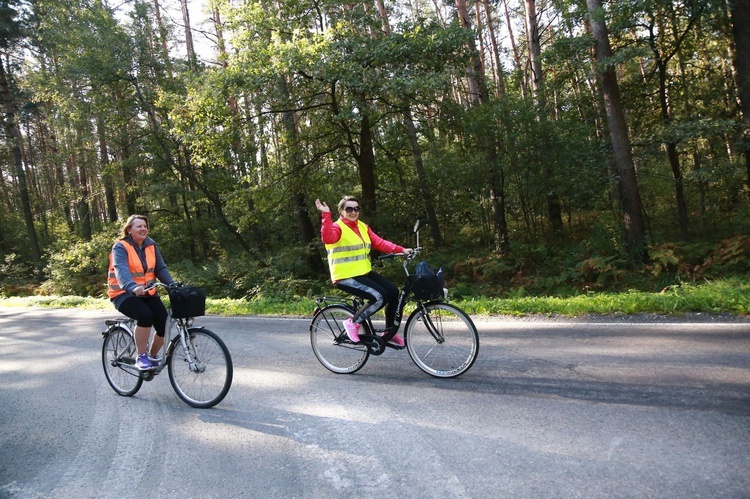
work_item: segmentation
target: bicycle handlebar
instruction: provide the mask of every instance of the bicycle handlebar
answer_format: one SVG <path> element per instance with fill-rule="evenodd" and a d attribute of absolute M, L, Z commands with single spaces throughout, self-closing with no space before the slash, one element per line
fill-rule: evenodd
<path fill-rule="evenodd" d="M 148 291 L 157 287 L 162 287 L 166 289 L 169 289 L 181 287 L 184 285 L 182 282 L 178 281 L 170 285 L 161 282 L 155 281 L 150 283 L 144 287 L 144 291 Z"/>
<path fill-rule="evenodd" d="M 421 247 L 413 248 L 413 251 L 409 254 L 401 252 L 402 253 L 392 253 L 381 255 L 377 258 L 379 260 L 394 259 L 397 257 L 404 257 L 408 259 L 411 259 L 417 255 L 421 251 Z"/>

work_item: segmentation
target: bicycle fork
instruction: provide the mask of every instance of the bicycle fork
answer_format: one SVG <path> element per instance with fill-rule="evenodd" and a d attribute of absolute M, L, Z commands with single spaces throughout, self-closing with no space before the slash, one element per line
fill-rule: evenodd
<path fill-rule="evenodd" d="M 435 325 L 433 321 L 431 316 L 422 302 L 418 302 L 418 305 L 421 311 L 422 315 L 423 321 L 427 329 L 434 338 L 438 344 L 444 343 L 445 339 L 441 332 Z M 438 317 L 438 321 L 440 320 Z"/>
<path fill-rule="evenodd" d="M 192 338 L 186 328 L 180 328 L 180 332 L 179 334 L 182 347 L 185 354 L 185 362 L 188 362 L 190 371 L 196 373 L 201 373 L 205 371 L 205 364 L 201 363 Z"/>

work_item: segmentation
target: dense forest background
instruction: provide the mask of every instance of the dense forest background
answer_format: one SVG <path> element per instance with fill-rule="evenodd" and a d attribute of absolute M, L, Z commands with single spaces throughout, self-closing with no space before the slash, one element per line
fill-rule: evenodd
<path fill-rule="evenodd" d="M 125 217 L 136 212 L 150 217 L 153 236 L 176 277 L 205 285 L 213 296 L 243 297 L 309 295 L 329 286 L 314 199 L 335 205 L 345 193 L 360 196 L 364 219 L 383 237 L 413 247 L 413 221 L 422 219 L 421 241 L 431 262 L 444 267 L 457 296 L 581 292 L 638 287 L 654 288 L 750 271 L 750 1 L 746 0 L 455 0 L 339 1 L 167 0 L 0 0 L 0 90 L 4 111 L 0 155 L 0 279 L 3 294 L 41 293 L 103 296 L 108 252 Z M 382 271 L 395 277 L 401 269 L 392 264 Z"/>

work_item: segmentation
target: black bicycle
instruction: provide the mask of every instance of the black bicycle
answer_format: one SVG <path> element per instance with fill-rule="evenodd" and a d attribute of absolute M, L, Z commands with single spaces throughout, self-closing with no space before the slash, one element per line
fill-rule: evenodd
<path fill-rule="evenodd" d="M 450 378 L 458 376 L 469 370 L 477 358 L 479 347 L 478 332 L 470 317 L 458 307 L 447 302 L 447 289 L 442 288 L 442 279 L 439 273 L 410 273 L 409 265 L 420 252 L 419 241 L 419 220 L 413 228 L 418 242 L 413 252 L 407 255 L 402 253 L 383 255 L 379 259 L 404 258 L 403 266 L 406 276 L 405 283 L 400 293 L 394 326 L 389 330 L 377 330 L 370 319 L 364 322 L 359 334 L 360 342 L 354 344 L 348 336 L 343 324 L 346 319 L 351 319 L 363 304 L 357 297 L 350 301 L 333 297 L 321 297 L 316 300 L 317 305 L 310 327 L 310 335 L 313 352 L 322 365 L 331 371 L 340 374 L 354 373 L 363 367 L 371 355 L 381 355 L 387 347 L 399 350 L 406 348 L 412 360 L 424 372 L 435 377 Z M 411 300 L 416 306 L 408 317 L 404 331 L 405 348 L 387 343 L 399 330 L 405 306 Z M 426 267 L 423 262 L 416 267 Z"/>
<path fill-rule="evenodd" d="M 106 379 L 117 394 L 124 396 L 131 396 L 138 392 L 144 381 L 150 381 L 164 369 L 168 369 L 170 382 L 175 392 L 186 403 L 195 408 L 210 408 L 222 401 L 230 389 L 233 376 L 233 363 L 227 347 L 217 334 L 203 327 L 193 326 L 193 317 L 203 315 L 205 311 L 205 295 L 190 287 L 171 287 L 157 282 L 146 286 L 147 290 L 157 286 L 165 287 L 170 293 L 170 305 L 168 321 L 167 338 L 159 354 L 159 366 L 151 370 L 141 371 L 135 365 L 137 354 L 134 338 L 135 321 L 126 317 L 104 320 L 107 328 L 103 333 L 102 361 Z M 152 330 L 149 345 L 153 339 L 154 331 Z"/>

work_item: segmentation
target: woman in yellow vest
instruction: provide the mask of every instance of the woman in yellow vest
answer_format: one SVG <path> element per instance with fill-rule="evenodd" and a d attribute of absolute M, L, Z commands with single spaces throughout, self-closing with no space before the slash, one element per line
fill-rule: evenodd
<path fill-rule="evenodd" d="M 412 249 L 403 247 L 381 238 L 368 226 L 359 219 L 360 207 L 358 199 L 352 196 L 346 196 L 338 203 L 339 219 L 333 223 L 331 211 L 325 202 L 316 199 L 316 207 L 322 214 L 321 238 L 326 247 L 331 278 L 336 287 L 348 293 L 364 299 L 366 303 L 351 319 L 347 319 L 344 323 L 349 338 L 355 343 L 359 342 L 359 329 L 363 322 L 385 306 L 385 315 L 386 329 L 393 328 L 398 298 L 398 288 L 387 279 L 373 271 L 369 255 L 372 249 L 385 253 L 411 253 Z M 396 334 L 389 343 L 404 347 L 404 339 Z"/>
<path fill-rule="evenodd" d="M 164 261 L 154 240 L 148 237 L 149 229 L 148 218 L 142 215 L 131 215 L 121 230 L 121 236 L 114 244 L 111 251 L 108 278 L 108 295 L 117 310 L 128 317 L 136 320 L 136 327 L 134 332 L 137 354 L 136 367 L 140 370 L 150 370 L 159 365 L 159 351 L 164 342 L 167 312 L 155 289 L 145 290 L 146 285 L 157 280 L 169 285 L 175 283 Z M 149 352 L 146 351 L 152 325 L 157 330 Z"/>

